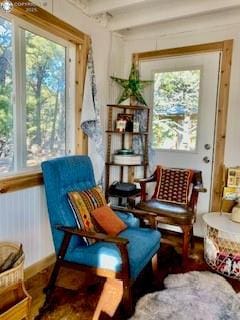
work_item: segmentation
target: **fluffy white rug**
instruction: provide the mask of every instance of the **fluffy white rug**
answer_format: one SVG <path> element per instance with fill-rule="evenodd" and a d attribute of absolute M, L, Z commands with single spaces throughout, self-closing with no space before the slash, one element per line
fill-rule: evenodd
<path fill-rule="evenodd" d="M 210 272 L 200 272 L 195 271 L 182 274 L 170 275 L 165 279 L 164 284 L 167 289 L 146 295 L 139 300 L 137 304 L 135 313 L 131 320 L 240 320 L 240 294 L 236 294 L 235 292 L 228 282 L 222 277 Z"/>

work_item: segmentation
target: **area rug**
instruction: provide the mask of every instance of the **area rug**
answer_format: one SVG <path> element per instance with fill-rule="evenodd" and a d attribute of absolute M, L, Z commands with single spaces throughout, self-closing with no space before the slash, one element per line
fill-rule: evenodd
<path fill-rule="evenodd" d="M 236 293 L 228 282 L 222 276 L 209 272 L 200 272 L 195 271 L 182 274 L 169 275 L 165 280 L 164 283 L 166 290 L 160 291 L 146 295 L 139 300 L 137 304 L 135 313 L 131 320 L 210 320 L 240 320 L 240 294 Z"/>

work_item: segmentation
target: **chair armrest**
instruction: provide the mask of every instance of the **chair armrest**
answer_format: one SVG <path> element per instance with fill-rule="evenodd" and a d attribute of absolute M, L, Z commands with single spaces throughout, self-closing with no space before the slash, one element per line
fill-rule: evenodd
<path fill-rule="evenodd" d="M 115 211 L 119 211 L 127 214 L 128 213 L 133 213 L 134 210 L 136 210 L 131 208 L 114 205 L 111 205 L 111 209 Z"/>
<path fill-rule="evenodd" d="M 192 211 L 193 211 L 195 215 L 197 211 L 197 207 L 198 197 L 200 192 L 202 193 L 206 193 L 207 191 L 207 189 L 203 187 L 203 184 L 201 183 L 199 183 L 193 186 L 193 188 L 192 195 L 190 203 L 190 207 Z"/>
<path fill-rule="evenodd" d="M 204 185 L 197 185 L 193 187 L 194 190 L 199 193 L 199 192 L 206 193 L 207 191 L 207 189 L 202 186 Z"/>
<path fill-rule="evenodd" d="M 135 215 L 139 215 L 140 216 L 144 214 L 146 215 L 146 214 L 151 216 L 155 216 L 158 215 L 152 212 L 149 212 L 138 209 L 127 208 L 119 206 L 113 206 L 112 204 L 111 208 L 114 210 L 120 211 L 122 212 L 131 213 Z"/>
<path fill-rule="evenodd" d="M 132 209 L 115 206 L 111 206 L 112 209 L 115 210 L 124 212 L 129 213 L 129 212 L 133 214 L 133 215 L 141 220 L 146 219 L 147 219 L 152 227 L 155 227 L 155 219 L 157 215 L 156 213 L 145 211 L 138 209 Z"/>
<path fill-rule="evenodd" d="M 74 236 L 86 237 L 90 238 L 95 239 L 98 241 L 102 241 L 116 244 L 120 252 L 122 261 L 122 269 L 121 274 L 122 272 L 123 277 L 129 279 L 130 275 L 130 266 L 127 245 L 130 241 L 127 239 L 122 238 L 118 237 L 111 237 L 107 235 L 101 233 L 97 233 L 89 232 L 75 228 L 68 227 L 57 225 L 56 228 L 57 229 L 64 232 L 65 234 L 60 250 L 59 255 L 58 255 L 60 259 L 63 259 L 65 255 L 71 236 L 76 235 Z"/>
<path fill-rule="evenodd" d="M 108 242 L 117 244 L 122 245 L 127 245 L 129 242 L 129 240 L 123 238 L 117 237 L 112 237 L 102 233 L 86 232 L 88 231 L 77 229 L 79 228 L 74 228 L 62 226 L 57 225 L 56 228 L 57 229 L 64 232 L 69 234 L 78 236 L 83 237 L 85 237 L 93 239 L 100 241 Z"/>
<path fill-rule="evenodd" d="M 156 181 L 155 175 L 153 174 L 152 176 L 145 178 L 140 178 L 134 179 L 134 182 L 142 184 L 140 183 L 147 183 L 151 182 Z"/>
<path fill-rule="evenodd" d="M 139 183 L 141 188 L 141 201 L 146 201 L 146 184 L 152 182 L 156 181 L 156 172 L 154 172 L 151 176 L 147 178 L 135 179 L 134 182 Z"/>

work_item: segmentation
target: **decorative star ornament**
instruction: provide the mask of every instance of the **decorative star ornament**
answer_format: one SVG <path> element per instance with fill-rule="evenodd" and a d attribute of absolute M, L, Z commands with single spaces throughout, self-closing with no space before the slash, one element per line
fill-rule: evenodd
<path fill-rule="evenodd" d="M 150 81 L 143 81 L 139 79 L 139 72 L 136 67 L 135 64 L 132 64 L 131 70 L 130 72 L 129 79 L 123 79 L 111 76 L 111 80 L 112 79 L 117 82 L 120 86 L 124 88 L 124 90 L 120 97 L 118 101 L 118 104 L 129 98 L 134 97 L 139 103 L 143 105 L 147 105 L 142 95 L 142 92 L 144 88 L 148 85 L 149 85 L 154 81 L 148 80 Z"/>

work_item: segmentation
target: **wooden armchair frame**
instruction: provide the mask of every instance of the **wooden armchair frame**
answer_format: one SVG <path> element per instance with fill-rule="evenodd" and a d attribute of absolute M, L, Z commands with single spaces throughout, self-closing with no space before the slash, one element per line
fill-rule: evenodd
<path fill-rule="evenodd" d="M 182 249 L 183 265 L 185 265 L 188 258 L 189 244 L 191 241 L 191 246 L 193 246 L 193 224 L 196 220 L 196 215 L 198 196 L 200 192 L 206 192 L 207 190 L 203 187 L 202 176 L 201 171 L 194 170 L 193 172 L 191 197 L 187 206 L 190 212 L 192 212 L 192 223 L 188 224 L 178 224 L 176 220 L 171 217 L 171 215 L 167 216 L 168 215 L 162 215 L 159 213 L 149 211 L 145 211 L 137 207 L 134 210 L 134 214 L 139 217 L 148 219 L 149 222 L 152 227 L 157 228 L 158 223 L 173 225 L 180 227 L 183 233 L 183 242 Z M 145 202 L 147 199 L 147 195 L 146 188 L 147 184 L 153 182 L 157 182 L 157 170 L 149 177 L 141 179 L 136 179 L 135 182 L 139 183 L 141 188 L 141 202 Z M 162 238 L 160 241 L 170 243 Z"/>
<path fill-rule="evenodd" d="M 90 272 L 98 276 L 107 278 L 118 279 L 122 281 L 123 293 L 122 301 L 124 309 L 126 315 L 131 315 L 133 311 L 132 290 L 132 286 L 133 282 L 130 276 L 130 268 L 128 252 L 127 248 L 128 240 L 123 238 L 117 237 L 111 237 L 105 234 L 100 233 L 88 232 L 77 228 L 73 228 L 57 225 L 56 228 L 58 230 L 64 232 L 64 235 L 60 249 L 58 253 L 56 262 L 53 269 L 50 279 L 47 286 L 44 290 L 46 297 L 45 302 L 42 308 L 40 309 L 39 314 L 36 319 L 40 319 L 43 314 L 51 308 L 52 300 L 52 295 L 59 272 L 61 267 L 66 267 L 78 270 Z M 109 270 L 101 268 L 96 268 L 72 262 L 64 261 L 64 258 L 66 253 L 72 236 L 77 236 L 81 238 L 87 237 L 88 238 L 103 242 L 114 243 L 119 249 L 122 260 L 122 267 L 120 272 L 116 272 Z"/>

